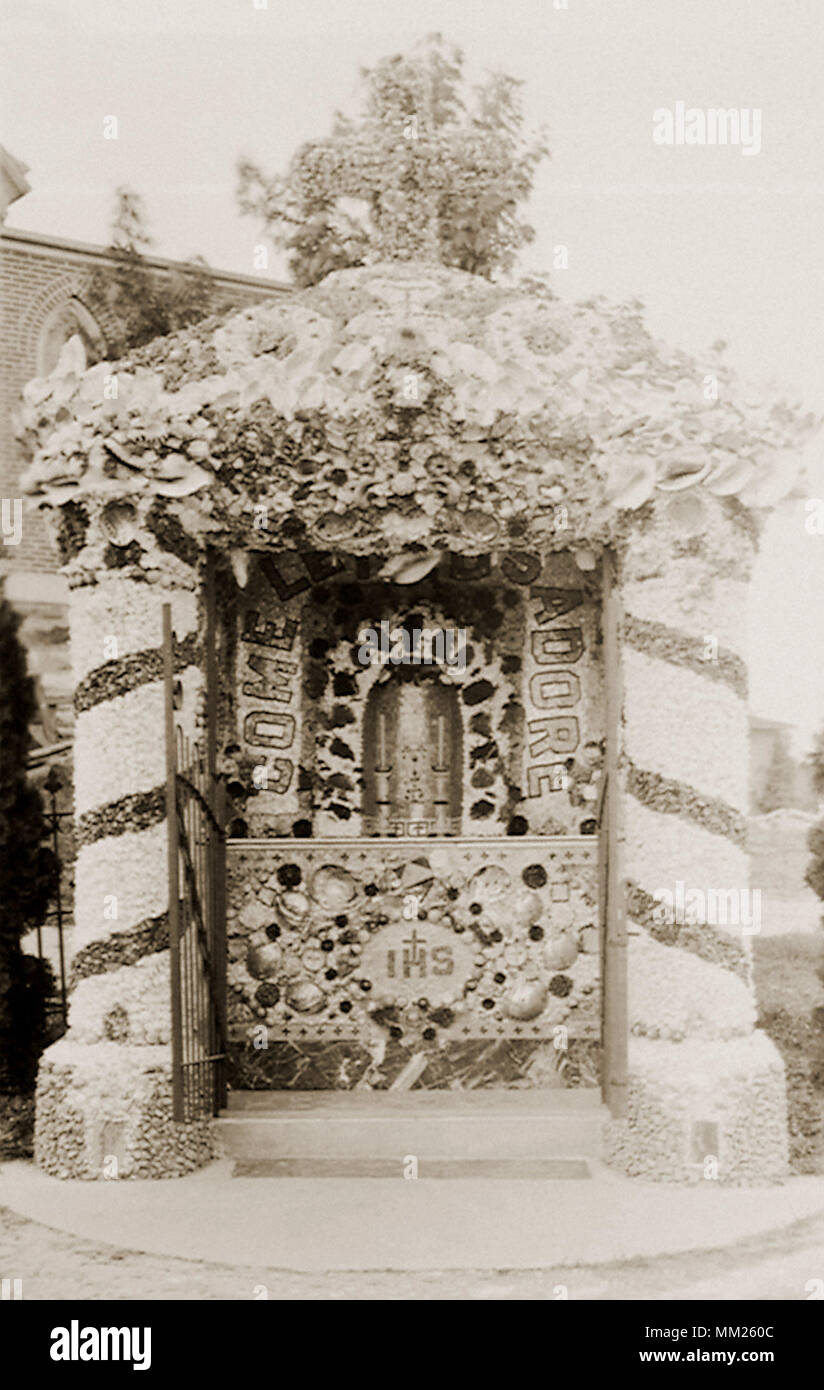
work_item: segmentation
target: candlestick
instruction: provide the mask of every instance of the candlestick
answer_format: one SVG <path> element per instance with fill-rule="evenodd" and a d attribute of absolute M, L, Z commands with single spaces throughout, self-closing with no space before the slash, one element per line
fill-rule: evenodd
<path fill-rule="evenodd" d="M 445 743 L 445 716 L 438 714 L 437 719 L 436 754 L 436 760 L 433 766 L 433 770 L 438 771 L 443 771 L 446 767 L 445 758 L 446 754 Z"/>
<path fill-rule="evenodd" d="M 388 771 L 387 758 L 386 729 L 386 717 L 384 713 L 380 712 L 377 717 L 377 751 L 376 770 Z"/>
<path fill-rule="evenodd" d="M 436 768 L 433 769 L 434 777 L 434 795 L 433 799 L 435 803 L 440 803 L 449 804 L 450 796 L 450 779 L 448 770 L 440 770 Z"/>
<path fill-rule="evenodd" d="M 383 771 L 375 770 L 375 799 L 377 804 L 382 804 L 389 805 L 391 800 L 390 789 L 391 788 L 390 777 L 391 770 Z"/>

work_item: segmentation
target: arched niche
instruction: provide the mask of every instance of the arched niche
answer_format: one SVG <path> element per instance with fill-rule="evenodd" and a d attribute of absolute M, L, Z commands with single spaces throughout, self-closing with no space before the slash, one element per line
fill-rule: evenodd
<path fill-rule="evenodd" d="M 460 834 L 463 796 L 463 734 L 461 708 L 457 688 L 436 669 L 401 667 L 392 668 L 368 693 L 363 726 L 363 827 L 365 835 L 414 836 L 452 836 Z"/>
<path fill-rule="evenodd" d="M 86 352 L 87 364 L 104 359 L 107 351 L 105 338 L 96 320 L 79 298 L 71 296 L 51 310 L 42 325 L 37 338 L 36 353 L 37 375 L 48 376 L 56 365 L 63 347 L 68 340 L 75 335 L 80 335 Z"/>

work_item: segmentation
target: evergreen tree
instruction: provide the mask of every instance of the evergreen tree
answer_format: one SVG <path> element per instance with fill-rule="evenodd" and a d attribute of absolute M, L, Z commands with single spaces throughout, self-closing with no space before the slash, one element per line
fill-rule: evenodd
<path fill-rule="evenodd" d="M 42 922 L 56 883 L 57 866 L 53 852 L 42 843 L 46 827 L 40 794 L 27 780 L 29 726 L 37 712 L 34 684 L 27 671 L 26 653 L 18 637 L 19 618 L 0 592 L 0 852 L 0 1092 L 30 1090 L 34 1083 L 38 1061 L 45 1039 L 45 1005 L 52 981 L 48 966 L 21 950 L 22 937 Z"/>
<path fill-rule="evenodd" d="M 819 798 L 824 800 L 824 727 L 822 727 L 815 740 L 813 747 L 806 760 L 807 765 L 811 768 L 813 789 Z"/>
<path fill-rule="evenodd" d="M 213 281 L 208 266 L 201 258 L 194 258 L 175 272 L 160 274 L 148 261 L 154 241 L 149 234 L 143 201 L 138 194 L 124 186 L 117 189 L 110 247 L 111 260 L 93 274 L 86 297 L 90 311 L 106 324 L 107 356 L 114 358 L 164 335 L 194 323 L 214 312 Z"/>
<path fill-rule="evenodd" d="M 805 875 L 806 881 L 820 899 L 824 900 L 824 816 L 811 829 L 808 838 L 808 844 L 811 854 L 811 859 Z M 824 726 L 817 737 L 808 759 L 812 772 L 813 787 L 819 797 L 824 798 Z M 824 969 L 821 978 L 824 979 Z"/>
<path fill-rule="evenodd" d="M 806 882 L 824 903 L 824 815 L 810 830 L 807 843 L 811 856 L 805 876 Z M 811 1077 L 814 1085 L 820 1090 L 824 1090 L 824 1006 L 818 1005 L 812 1012 L 812 1022 L 817 1031 L 817 1049 L 814 1055 Z M 812 770 L 813 787 L 818 796 L 824 798 L 824 728 L 821 729 L 808 760 Z M 824 984 L 824 959 L 822 959 L 817 973 L 820 981 Z"/>
<path fill-rule="evenodd" d="M 788 749 L 785 737 L 780 733 L 775 741 L 763 788 L 755 810 L 759 814 L 765 814 L 794 804 L 795 765 Z"/>

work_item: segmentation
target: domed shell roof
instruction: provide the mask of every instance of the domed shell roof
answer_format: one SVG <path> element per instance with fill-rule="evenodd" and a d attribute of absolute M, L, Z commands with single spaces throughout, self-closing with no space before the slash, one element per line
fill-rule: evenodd
<path fill-rule="evenodd" d="M 571 304 L 554 297 L 540 280 L 509 289 L 446 267 L 393 262 L 331 274 L 320 285 L 160 339 L 117 363 L 86 368 L 78 342 L 69 344 L 51 378 L 30 383 L 25 392 L 21 436 L 32 460 L 25 484 L 47 507 L 84 499 L 186 499 L 187 522 L 247 546 L 264 539 L 362 553 L 418 547 L 475 552 L 521 539 L 550 548 L 613 540 L 641 507 L 661 493 L 695 489 L 763 508 L 791 491 L 799 470 L 799 446 L 813 423 L 788 407 L 744 398 L 720 357 L 701 364 L 653 339 L 642 324 L 638 305 Z"/>

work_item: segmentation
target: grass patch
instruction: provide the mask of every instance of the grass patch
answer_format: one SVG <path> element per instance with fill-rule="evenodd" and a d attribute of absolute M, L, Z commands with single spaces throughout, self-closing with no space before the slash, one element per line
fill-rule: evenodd
<path fill-rule="evenodd" d="M 772 937 L 753 936 L 753 962 L 759 1026 L 774 1040 L 785 1063 L 787 1084 L 790 1154 L 793 1171 L 805 1174 L 824 1173 L 824 987 L 820 973 L 824 967 L 824 946 L 820 932 L 813 935 L 790 934 Z"/>

